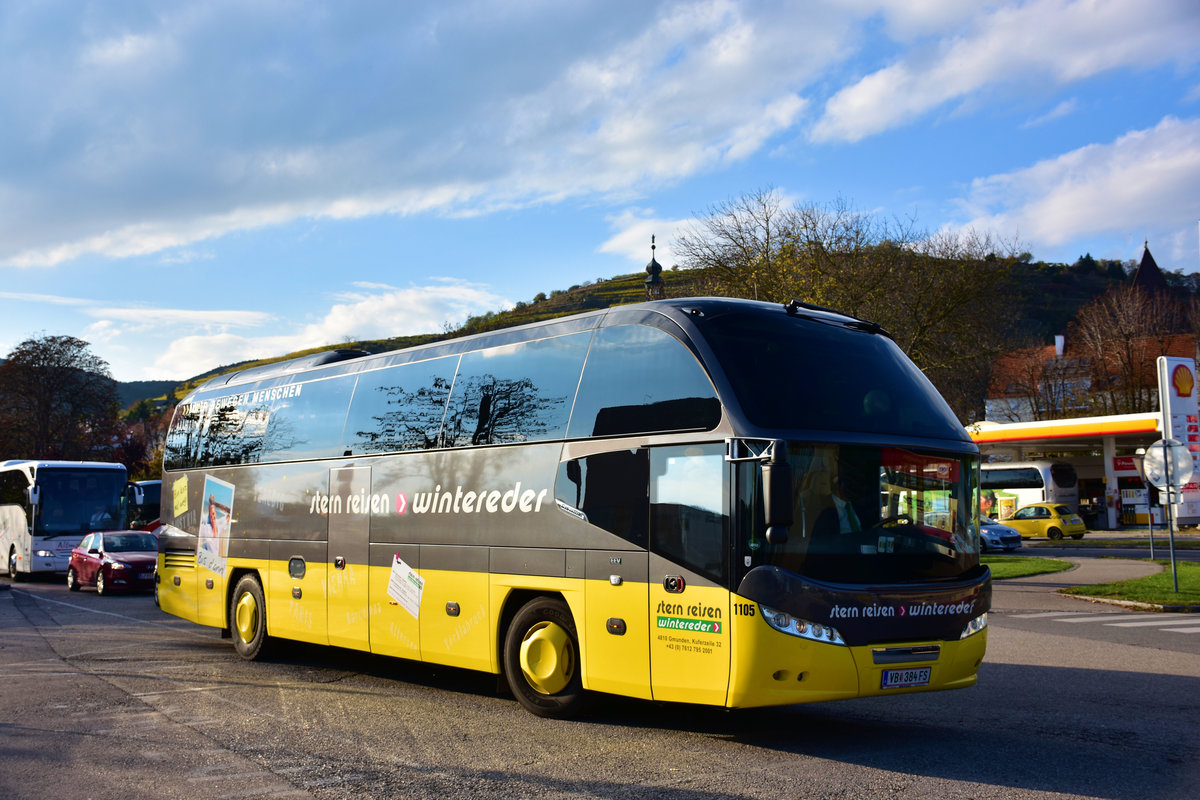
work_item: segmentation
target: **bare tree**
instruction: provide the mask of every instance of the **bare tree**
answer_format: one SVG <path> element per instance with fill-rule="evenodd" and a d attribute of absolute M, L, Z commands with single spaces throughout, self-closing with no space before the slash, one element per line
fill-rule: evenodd
<path fill-rule="evenodd" d="M 1157 410 L 1157 384 L 1155 364 L 1157 357 L 1167 353 L 1170 339 L 1184 331 L 1186 312 L 1176 299 L 1165 293 L 1152 293 L 1138 287 L 1123 286 L 1112 289 L 1082 308 L 1076 318 L 1072 331 L 1092 364 L 1092 404 L 1095 412 L 1105 414 L 1139 413 Z"/>
<path fill-rule="evenodd" d="M 827 205 L 786 206 L 775 190 L 760 190 L 711 209 L 709 215 L 685 230 L 674 246 L 683 266 L 707 270 L 711 293 L 773 301 L 804 300 L 879 322 L 930 377 L 966 423 L 980 418 L 992 360 L 1002 349 L 1014 323 L 995 303 L 1020 255 L 1016 246 L 979 234 L 924 234 L 909 219 L 887 221 L 855 210 L 842 199 Z"/>
<path fill-rule="evenodd" d="M 0 368 L 0 451 L 8 457 L 52 459 L 112 459 L 118 438 L 119 400 L 107 363 L 90 351 L 88 343 L 70 336 L 45 336 L 22 342 L 11 351 Z"/>
<path fill-rule="evenodd" d="M 674 243 L 675 256 L 688 267 L 706 269 L 710 276 L 709 285 L 705 287 L 710 293 L 757 299 L 777 299 L 784 293 L 782 283 L 791 267 L 795 220 L 793 212 L 782 205 L 783 200 L 776 190 L 767 187 L 711 208 L 703 218 L 685 227 Z"/>

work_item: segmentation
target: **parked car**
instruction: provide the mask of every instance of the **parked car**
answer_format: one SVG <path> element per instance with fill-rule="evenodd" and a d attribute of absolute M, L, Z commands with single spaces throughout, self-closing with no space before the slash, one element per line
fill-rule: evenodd
<path fill-rule="evenodd" d="M 1010 551 L 1018 549 L 1022 546 L 1022 538 L 1020 533 L 1015 529 L 990 518 L 982 517 L 980 522 L 981 548 L 982 552 L 995 552 Z"/>
<path fill-rule="evenodd" d="M 1004 520 L 1003 524 L 1015 529 L 1019 532 L 1022 538 L 1045 537 L 1055 540 L 1068 536 L 1074 539 L 1081 539 L 1087 531 L 1086 525 L 1076 511 L 1061 503 L 1034 503 L 1020 508 L 1010 517 Z"/>
<path fill-rule="evenodd" d="M 114 590 L 153 590 L 158 550 L 157 537 L 152 533 L 136 531 L 109 531 L 90 533 L 72 550 L 66 576 L 68 589 L 76 592 L 83 586 L 95 585 L 98 594 L 102 595 Z"/>

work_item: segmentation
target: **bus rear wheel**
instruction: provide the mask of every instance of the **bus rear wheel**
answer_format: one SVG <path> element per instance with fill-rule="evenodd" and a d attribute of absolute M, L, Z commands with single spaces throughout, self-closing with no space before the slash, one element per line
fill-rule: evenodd
<path fill-rule="evenodd" d="M 504 651 L 504 667 L 508 684 L 514 695 L 524 708 L 537 716 L 553 718 L 568 718 L 578 712 L 583 700 L 577 633 L 571 611 L 561 599 L 540 597 L 529 602 L 518 611 L 506 633 Z"/>
<path fill-rule="evenodd" d="M 1063 532 L 1056 527 L 1052 527 L 1047 530 L 1047 535 L 1049 539 L 1054 540 L 1063 540 Z"/>
<path fill-rule="evenodd" d="M 243 576 L 236 585 L 230 601 L 229 627 L 236 652 L 244 659 L 254 660 L 265 655 L 268 644 L 264 594 L 258 578 L 253 574 Z"/>

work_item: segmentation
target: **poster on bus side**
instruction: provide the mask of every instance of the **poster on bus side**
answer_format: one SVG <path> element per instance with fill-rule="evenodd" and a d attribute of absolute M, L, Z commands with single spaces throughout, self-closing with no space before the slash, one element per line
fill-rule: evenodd
<path fill-rule="evenodd" d="M 202 497 L 202 512 L 199 531 L 199 545 L 197 551 L 197 564 L 223 576 L 225 571 L 229 540 L 235 487 L 231 484 L 206 475 Z"/>

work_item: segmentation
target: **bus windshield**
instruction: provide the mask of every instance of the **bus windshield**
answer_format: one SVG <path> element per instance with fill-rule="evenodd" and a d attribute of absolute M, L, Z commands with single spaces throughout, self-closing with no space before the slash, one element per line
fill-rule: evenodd
<path fill-rule="evenodd" d="M 960 576 L 977 563 L 979 548 L 977 513 L 979 498 L 977 457 L 970 455 L 922 453 L 901 448 L 791 443 L 787 455 L 793 471 L 793 522 L 786 543 L 770 545 L 762 534 L 761 499 L 757 499 L 756 519 L 745 526 L 739 541 L 740 559 L 744 568 L 768 564 L 818 580 L 842 583 L 901 583 Z M 761 498 L 756 486 L 743 485 L 738 493 L 745 498 Z M 758 481 L 758 468 L 749 471 L 749 481 Z"/>
<path fill-rule="evenodd" d="M 776 430 L 799 429 L 939 438 L 970 442 L 962 425 L 931 383 L 889 337 L 803 316 L 769 315 L 732 312 L 708 319 L 701 328 L 727 373 L 739 404 L 752 424 Z"/>
<path fill-rule="evenodd" d="M 43 468 L 37 472 L 37 484 L 40 490 L 40 501 L 35 518 L 34 535 L 47 537 L 84 534 L 93 531 L 123 527 L 122 522 L 121 500 L 126 481 L 124 470 L 73 468 Z"/>

